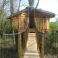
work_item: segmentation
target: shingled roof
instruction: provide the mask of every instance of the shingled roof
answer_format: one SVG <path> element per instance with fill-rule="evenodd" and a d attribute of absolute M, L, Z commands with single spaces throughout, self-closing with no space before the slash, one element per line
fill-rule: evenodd
<path fill-rule="evenodd" d="M 26 7 L 26 8 L 18 12 L 14 13 L 7 18 L 10 18 L 16 16 L 24 12 L 28 13 L 29 10 L 29 14 L 32 14 L 30 15 L 34 14 L 34 10 L 35 12 L 35 14 L 38 15 L 40 14 L 41 16 L 51 18 L 55 17 L 55 14 L 51 12 L 40 9 L 32 8 L 31 10 L 30 7 Z"/>

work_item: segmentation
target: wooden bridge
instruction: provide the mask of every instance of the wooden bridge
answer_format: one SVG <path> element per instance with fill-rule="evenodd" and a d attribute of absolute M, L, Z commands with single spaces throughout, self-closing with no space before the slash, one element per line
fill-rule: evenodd
<path fill-rule="evenodd" d="M 36 33 L 28 33 L 28 38 L 26 50 L 24 56 L 24 58 L 40 58 L 40 50 L 38 53 L 37 49 L 37 45 L 36 38 Z"/>

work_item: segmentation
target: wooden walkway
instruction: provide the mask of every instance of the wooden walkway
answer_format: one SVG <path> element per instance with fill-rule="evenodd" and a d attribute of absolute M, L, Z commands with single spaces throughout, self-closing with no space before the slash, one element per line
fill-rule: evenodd
<path fill-rule="evenodd" d="M 28 36 L 28 40 L 26 50 L 24 56 L 24 58 L 40 58 L 40 54 L 38 53 L 37 48 L 36 38 L 36 34 L 34 33 L 29 33 Z"/>

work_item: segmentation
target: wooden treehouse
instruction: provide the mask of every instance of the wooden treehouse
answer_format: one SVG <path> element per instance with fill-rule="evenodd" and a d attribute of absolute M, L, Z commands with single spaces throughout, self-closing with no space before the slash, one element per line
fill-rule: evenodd
<path fill-rule="evenodd" d="M 44 10 L 33 8 L 28 7 L 23 10 L 14 14 L 8 18 L 12 19 L 12 23 L 13 29 L 15 33 L 18 33 L 18 36 L 17 34 L 15 40 L 16 38 L 16 45 L 18 52 L 19 58 L 23 58 L 24 57 L 24 53 L 26 49 L 26 46 L 28 38 L 28 33 L 36 33 L 37 46 L 37 50 L 40 50 L 40 54 L 41 58 L 44 58 L 44 54 L 45 40 L 45 33 L 49 31 L 49 21 L 51 17 L 52 19 L 55 15 L 55 14 Z M 39 48 L 39 44 L 38 39 L 39 39 L 38 34 L 40 31 L 42 34 L 41 46 L 40 47 L 42 48 Z M 32 38 L 31 37 L 31 39 L 32 39 Z"/>

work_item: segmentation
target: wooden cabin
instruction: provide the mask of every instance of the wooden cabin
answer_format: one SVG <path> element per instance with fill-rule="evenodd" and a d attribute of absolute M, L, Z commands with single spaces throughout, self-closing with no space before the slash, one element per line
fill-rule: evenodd
<path fill-rule="evenodd" d="M 36 39 L 38 43 L 38 34 L 37 36 L 38 32 L 42 32 L 43 33 L 42 35 L 42 39 L 41 43 L 42 41 L 41 46 L 41 50 L 40 48 L 41 52 L 41 58 L 44 58 L 44 47 L 45 43 L 44 45 L 45 39 L 44 41 L 45 37 L 45 32 L 48 32 L 49 30 L 49 24 L 50 18 L 52 18 L 56 15 L 54 13 L 50 12 L 40 9 L 37 9 L 28 7 L 23 10 L 19 12 L 13 14 L 12 16 L 8 17 L 9 18 L 13 19 L 12 20 L 12 25 L 15 32 L 22 33 L 17 36 L 19 37 L 15 39 L 18 41 L 15 41 L 19 43 L 17 43 L 18 49 L 19 58 L 23 58 L 26 46 L 28 35 L 29 31 L 30 32 L 34 33 L 32 32 L 36 33 L 37 38 L 36 36 L 37 39 Z M 40 47 L 38 45 L 40 44 L 37 43 L 38 48 Z"/>

